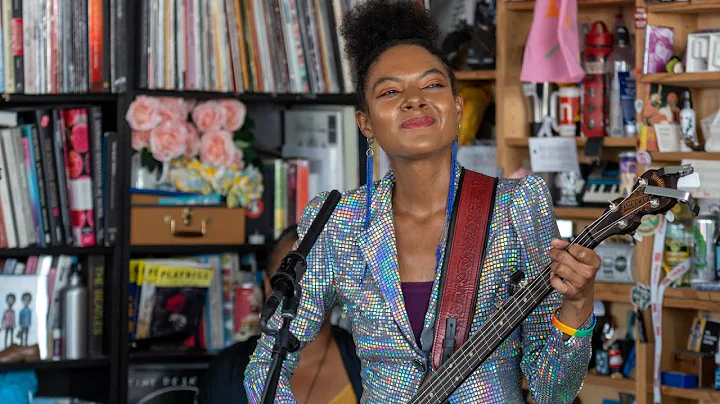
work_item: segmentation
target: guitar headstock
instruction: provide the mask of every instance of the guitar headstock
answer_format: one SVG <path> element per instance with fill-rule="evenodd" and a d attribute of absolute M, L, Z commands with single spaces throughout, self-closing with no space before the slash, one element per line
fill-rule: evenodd
<path fill-rule="evenodd" d="M 632 234 L 640 226 L 642 218 L 647 215 L 667 214 L 677 203 L 685 203 L 696 216 L 700 210 L 687 189 L 699 187 L 698 175 L 690 165 L 665 167 L 660 169 L 646 171 L 637 181 L 630 195 L 613 201 L 603 215 L 587 229 L 589 232 L 586 246 L 593 248 L 607 237 L 620 234 Z"/>

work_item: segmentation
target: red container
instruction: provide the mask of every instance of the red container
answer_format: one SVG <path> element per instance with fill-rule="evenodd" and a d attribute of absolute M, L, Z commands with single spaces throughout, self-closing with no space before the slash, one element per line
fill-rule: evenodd
<path fill-rule="evenodd" d="M 596 21 L 592 26 L 585 39 L 586 44 L 583 63 L 586 74 L 583 84 L 583 113 L 582 130 L 585 137 L 598 137 L 605 136 L 608 122 L 608 101 L 609 95 L 606 91 L 608 87 L 610 67 L 607 60 L 612 50 L 612 35 L 602 21 Z"/>

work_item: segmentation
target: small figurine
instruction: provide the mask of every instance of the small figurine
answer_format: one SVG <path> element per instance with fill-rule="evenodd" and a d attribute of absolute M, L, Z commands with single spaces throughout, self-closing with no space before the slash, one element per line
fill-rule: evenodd
<path fill-rule="evenodd" d="M 15 311 L 13 310 L 13 306 L 16 300 L 16 296 L 12 293 L 6 294 L 6 299 L 7 309 L 3 312 L 2 321 L 2 327 L 5 331 L 4 348 L 8 348 L 14 344 L 14 338 L 13 334 L 16 323 Z"/>
<path fill-rule="evenodd" d="M 19 318 L 19 322 L 20 330 L 18 334 L 19 340 L 19 345 L 28 346 L 28 342 L 29 330 L 31 326 L 32 322 L 32 312 L 29 307 L 32 300 L 32 295 L 26 292 L 22 295 L 21 299 L 24 307 L 20 311 Z"/>

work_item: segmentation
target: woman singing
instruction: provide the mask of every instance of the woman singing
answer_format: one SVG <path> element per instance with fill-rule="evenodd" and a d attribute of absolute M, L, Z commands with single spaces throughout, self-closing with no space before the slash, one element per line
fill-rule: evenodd
<path fill-rule="evenodd" d="M 371 0 L 356 7 L 344 18 L 342 32 L 355 80 L 357 100 L 356 120 L 368 143 L 368 156 L 375 140 L 389 156 L 392 169 L 379 181 L 345 193 L 308 257 L 308 269 L 302 280 L 302 302 L 290 329 L 305 347 L 319 333 L 327 311 L 337 303 L 344 305 L 352 321 L 352 332 L 362 364 L 363 394 L 361 402 L 390 404 L 410 401 L 427 374 L 433 372 L 429 355 L 423 349 L 420 336 L 423 330 L 434 325 L 439 281 L 453 204 L 462 168 L 456 163 L 457 132 L 464 105 L 457 91 L 453 72 L 436 45 L 438 26 L 416 0 L 399 1 Z M 508 297 L 508 277 L 519 269 L 531 280 L 552 260 L 552 292 L 497 349 L 451 396 L 450 402 L 522 403 L 522 376 L 528 380 L 533 399 L 538 403 L 571 403 L 581 388 L 591 352 L 590 337 L 564 334 L 550 321 L 554 312 L 565 330 L 586 330 L 593 327 L 594 277 L 601 260 L 593 251 L 574 244 L 566 252 L 567 242 L 556 239 L 558 233 L 551 200 L 544 181 L 534 175 L 519 179 L 500 179 L 497 185 L 483 265 L 479 279 L 471 335 L 495 311 L 498 304 Z M 245 385 L 251 402 L 259 402 L 270 361 L 273 338 L 262 337 L 245 373 Z M 298 364 L 298 353 L 288 355 L 277 390 L 277 402 L 296 402 L 289 382 Z M 328 194 L 322 193 L 306 206 L 298 232 L 303 237 Z M 270 324 L 277 329 L 279 323 L 277 314 Z"/>

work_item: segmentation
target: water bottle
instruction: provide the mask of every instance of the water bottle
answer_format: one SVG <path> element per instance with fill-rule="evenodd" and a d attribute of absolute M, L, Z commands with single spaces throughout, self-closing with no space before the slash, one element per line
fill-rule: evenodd
<path fill-rule="evenodd" d="M 70 284 L 64 289 L 62 297 L 62 327 L 64 351 L 64 359 L 68 359 L 72 360 L 83 359 L 87 357 L 88 319 L 87 313 L 88 297 L 87 287 L 82 283 L 82 277 L 77 267 L 75 267 L 70 277 Z"/>
<path fill-rule="evenodd" d="M 611 71 L 609 94 L 609 117 L 608 136 L 614 137 L 635 136 L 634 109 L 635 90 L 634 83 L 628 83 L 631 79 L 634 66 L 634 53 L 630 43 L 629 33 L 625 27 L 620 27 L 616 30 L 615 37 L 615 45 L 612 52 L 609 57 L 609 67 Z M 624 115 L 629 115 L 623 121 Z M 625 122 L 629 120 L 633 122 Z"/>

